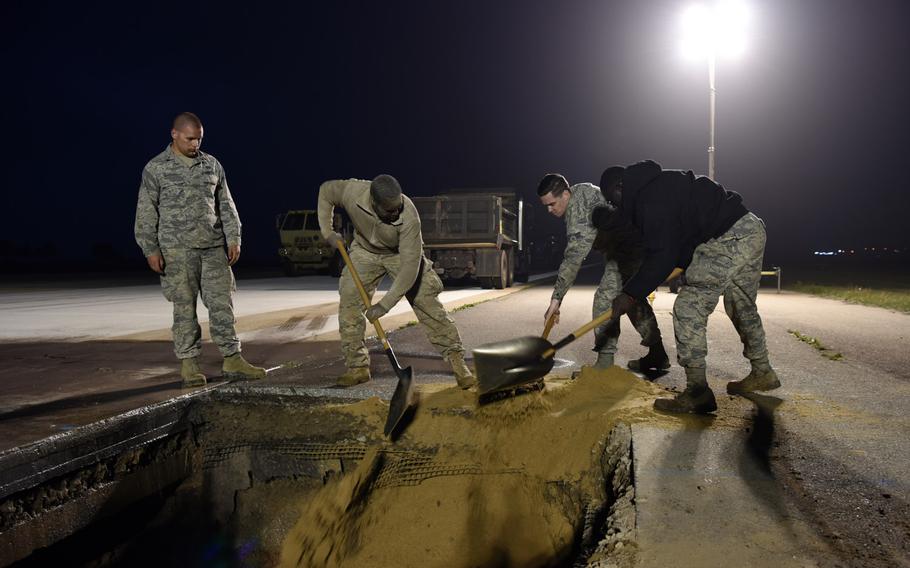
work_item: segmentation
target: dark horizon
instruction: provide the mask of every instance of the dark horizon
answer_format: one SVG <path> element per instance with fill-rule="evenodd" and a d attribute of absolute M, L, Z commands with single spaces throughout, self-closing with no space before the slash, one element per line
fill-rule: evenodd
<path fill-rule="evenodd" d="M 405 3 L 319 6 L 262 3 L 235 9 L 201 3 L 141 8 L 131 4 L 63 5 L 16 2 L 3 4 L 0 49 L 7 74 L 4 91 L 4 221 L 0 235 L 6 249 L 39 249 L 50 242 L 62 260 L 90 258 L 99 246 L 143 263 L 131 234 L 141 167 L 168 144 L 171 118 L 185 109 L 200 115 L 206 128 L 203 149 L 222 161 L 244 225 L 244 257 L 249 262 L 277 261 L 274 216 L 290 208 L 314 208 L 319 184 L 327 179 L 394 174 L 409 195 L 430 195 L 455 187 L 516 186 L 535 207 L 540 232 L 562 230 L 536 203 L 536 183 L 547 171 L 563 172 L 571 182 L 595 182 L 606 166 L 653 158 L 665 167 L 706 172 L 707 74 L 704 65 L 678 56 L 677 27 L 685 2 L 512 2 Z M 910 248 L 910 238 L 902 222 L 908 209 L 897 165 L 909 149 L 901 128 L 908 122 L 910 40 L 903 30 L 910 6 L 894 0 L 873 3 L 771 0 L 751 3 L 756 20 L 746 53 L 736 61 L 718 60 L 717 181 L 743 195 L 746 205 L 768 223 L 767 266 L 795 262 L 819 250 L 877 247 Z"/>

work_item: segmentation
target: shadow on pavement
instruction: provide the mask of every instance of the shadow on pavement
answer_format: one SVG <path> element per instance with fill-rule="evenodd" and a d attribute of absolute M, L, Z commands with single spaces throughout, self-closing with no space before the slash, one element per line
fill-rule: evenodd
<path fill-rule="evenodd" d="M 135 388 L 101 392 L 62 398 L 43 403 L 28 405 L 6 412 L 0 413 L 0 422 L 21 418 L 33 417 L 59 411 L 115 402 L 138 396 L 171 390 L 181 391 L 181 380 L 172 382 L 162 383 Z"/>

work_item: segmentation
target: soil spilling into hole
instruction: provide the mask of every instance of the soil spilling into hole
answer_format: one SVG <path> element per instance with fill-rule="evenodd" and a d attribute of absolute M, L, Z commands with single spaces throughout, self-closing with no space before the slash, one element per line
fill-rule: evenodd
<path fill-rule="evenodd" d="M 606 436 L 618 421 L 655 420 L 650 403 L 662 390 L 615 366 L 607 371 L 585 368 L 577 380 L 547 379 L 547 389 L 477 407 L 475 394 L 444 386 L 422 388 L 419 410 L 398 443 L 373 443 L 355 469 L 334 479 L 300 505 L 301 515 L 285 538 L 280 560 L 282 566 L 320 567 L 347 566 L 558 566 L 577 554 L 585 517 L 593 510 L 604 508 L 607 498 L 603 464 Z M 334 409 L 381 429 L 388 406 L 376 398 Z"/>

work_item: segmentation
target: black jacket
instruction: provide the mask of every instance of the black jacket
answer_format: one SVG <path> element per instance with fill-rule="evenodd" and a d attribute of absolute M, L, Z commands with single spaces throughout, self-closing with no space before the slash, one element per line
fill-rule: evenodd
<path fill-rule="evenodd" d="M 664 170 L 655 162 L 648 160 L 627 167 L 623 175 L 622 201 L 619 210 L 620 216 L 637 228 L 642 237 L 645 249 L 643 263 L 639 270 L 625 285 L 623 291 L 636 299 L 643 300 L 664 281 L 675 267 L 686 268 L 691 261 L 694 250 L 698 245 L 723 234 L 738 220 L 748 212 L 739 194 L 729 191 L 706 177 L 696 176 L 690 171 Z"/>

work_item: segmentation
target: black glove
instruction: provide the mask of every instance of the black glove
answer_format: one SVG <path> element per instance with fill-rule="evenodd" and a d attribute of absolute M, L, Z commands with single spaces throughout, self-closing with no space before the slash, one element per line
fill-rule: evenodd
<path fill-rule="evenodd" d="M 628 313 L 633 307 L 636 302 L 636 299 L 624 293 L 620 293 L 612 302 L 612 318 L 617 319 L 624 314 Z"/>

